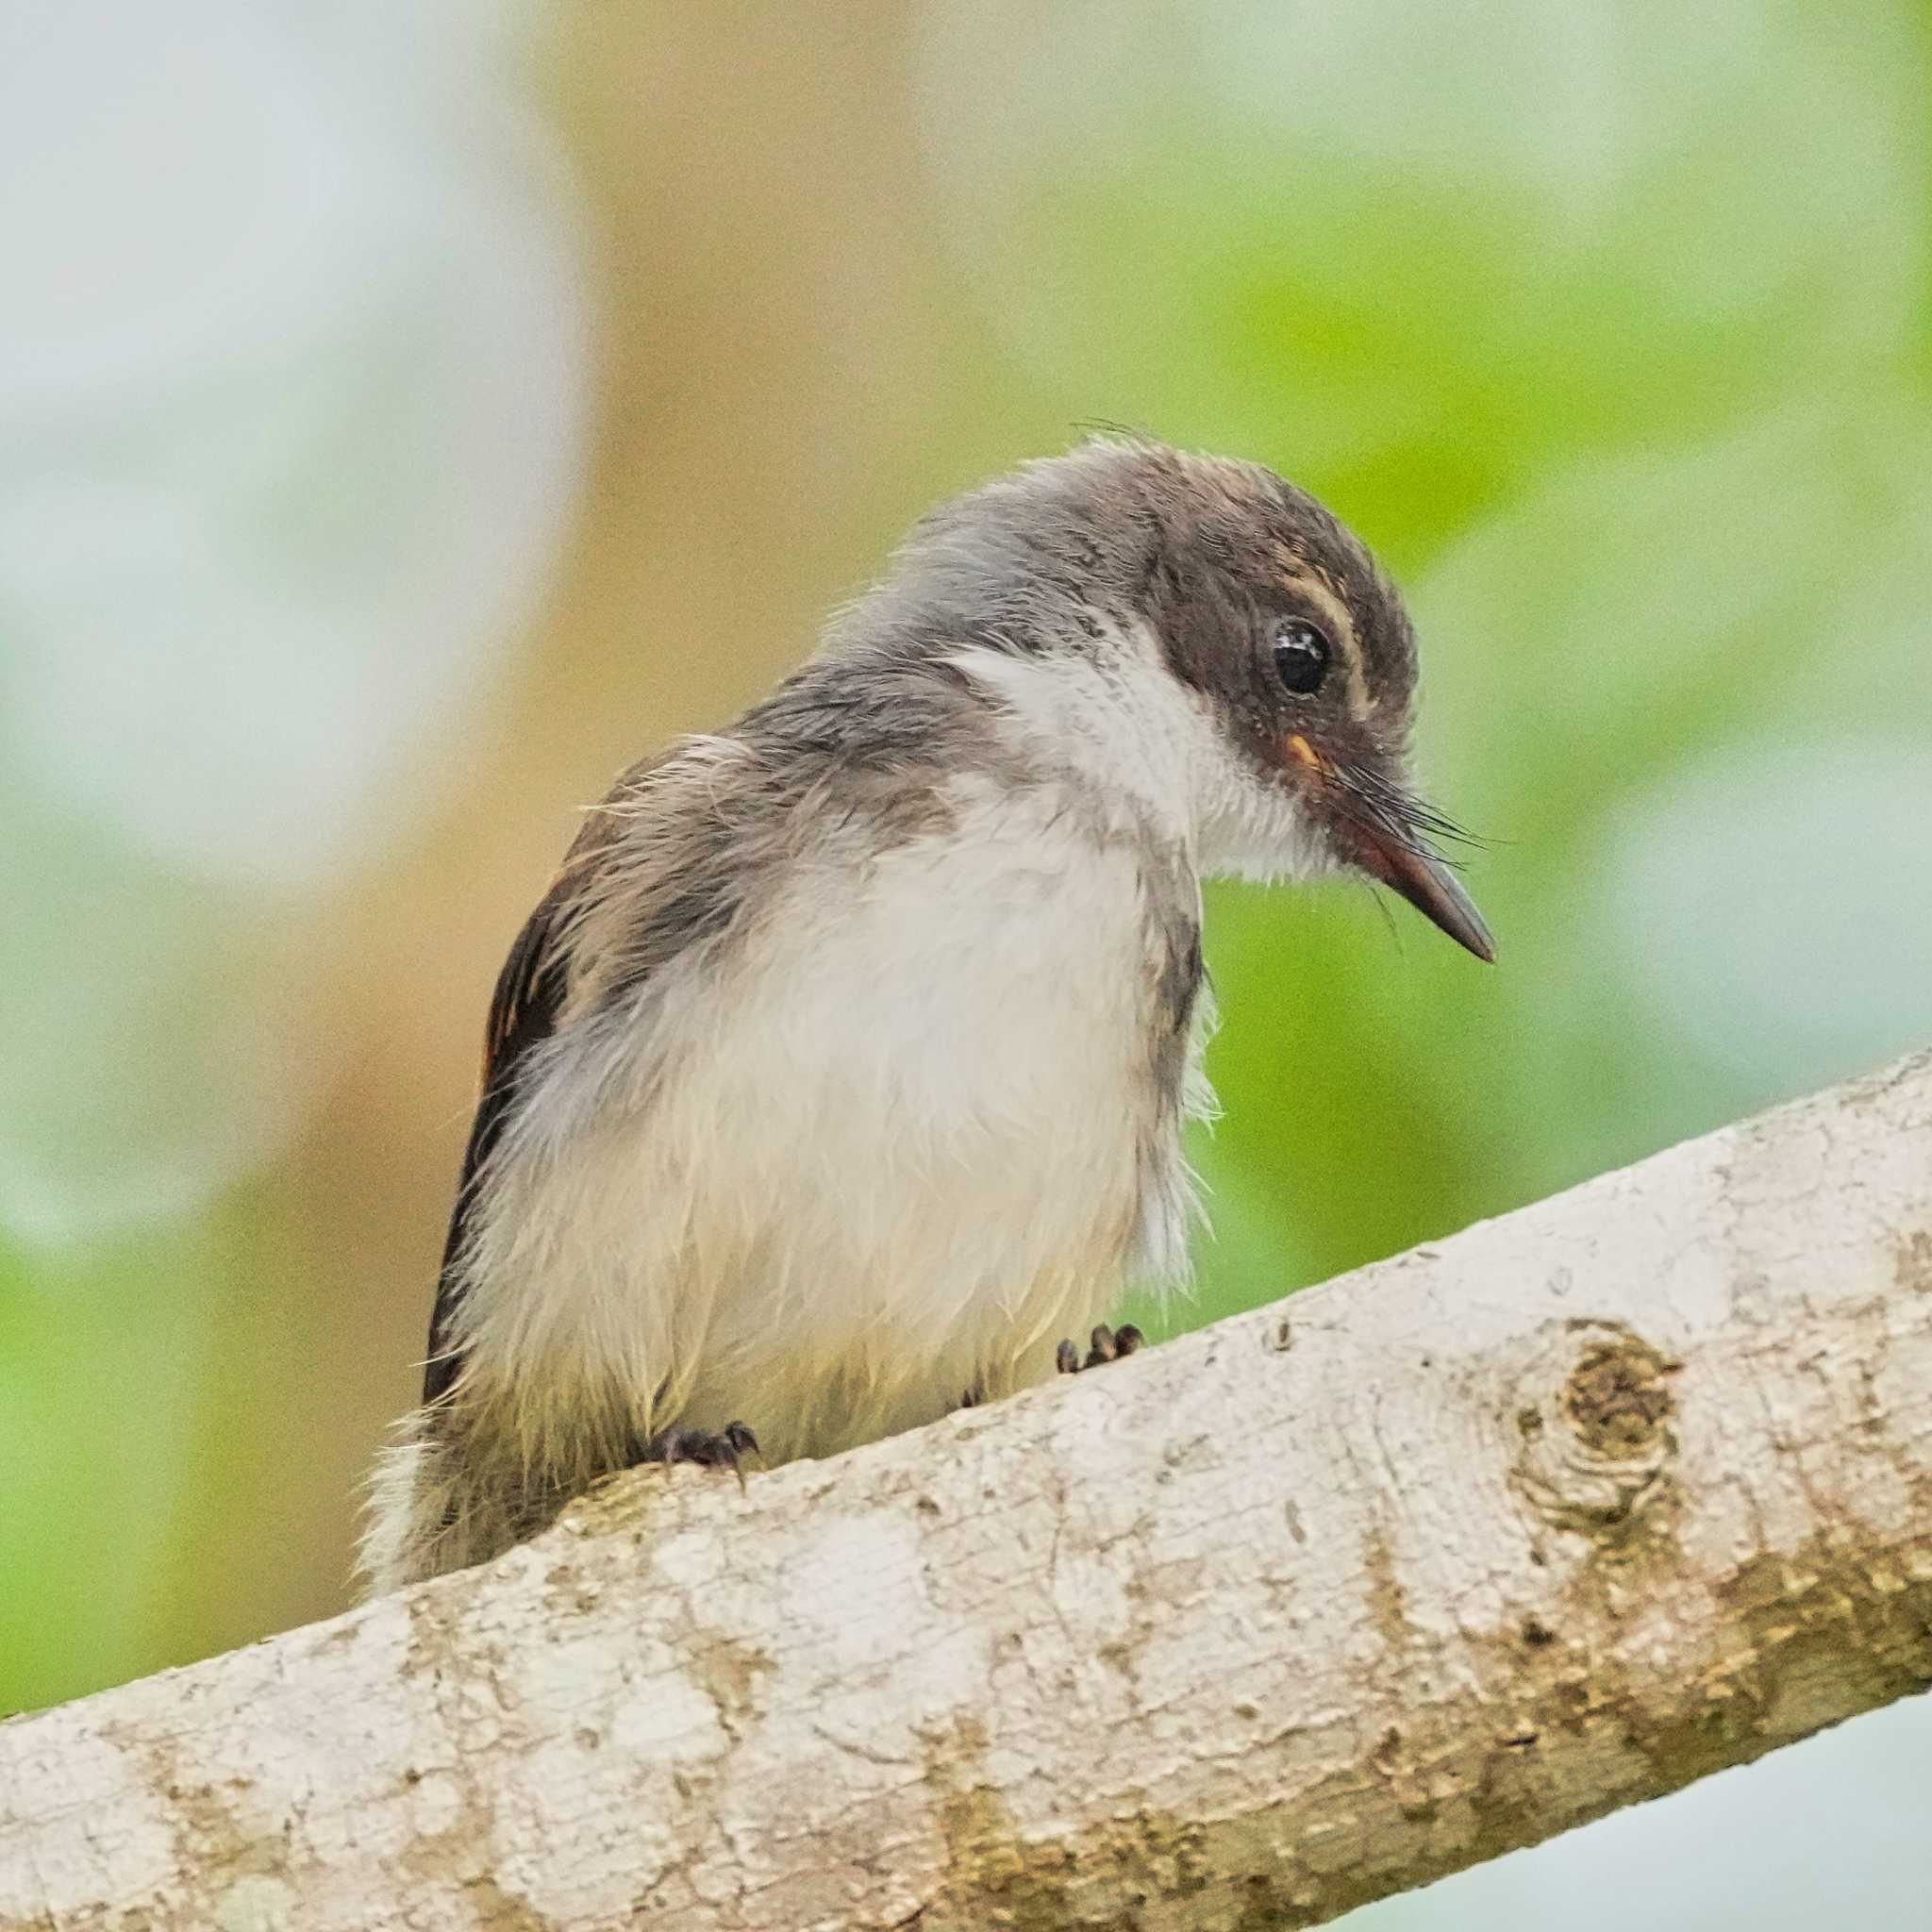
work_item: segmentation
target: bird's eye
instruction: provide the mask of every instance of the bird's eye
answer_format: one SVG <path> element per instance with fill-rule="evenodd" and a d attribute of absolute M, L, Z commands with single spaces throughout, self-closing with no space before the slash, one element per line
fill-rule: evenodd
<path fill-rule="evenodd" d="M 1278 679 L 1290 693 L 1299 696 L 1310 696 L 1321 688 L 1329 667 L 1332 650 L 1324 633 L 1309 622 L 1299 618 L 1283 621 L 1274 630 L 1273 641 L 1274 663 Z"/>

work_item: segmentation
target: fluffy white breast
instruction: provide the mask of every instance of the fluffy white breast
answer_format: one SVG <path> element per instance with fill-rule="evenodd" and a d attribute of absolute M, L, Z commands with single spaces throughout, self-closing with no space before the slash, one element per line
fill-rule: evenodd
<path fill-rule="evenodd" d="M 608 1043 L 558 1041 L 529 1101 L 529 1126 L 479 1208 L 465 1313 L 472 1360 L 517 1389 L 619 1391 L 630 1429 L 750 1423 L 772 1458 L 830 1452 L 1050 1374 L 1055 1345 L 1106 1316 L 1130 1271 L 1181 1272 L 1190 1201 L 1175 1114 L 1154 1062 L 1163 948 L 1175 929 L 1175 883 L 1193 901 L 1191 867 L 1147 864 L 1147 840 L 1093 814 L 1086 776 L 1018 786 L 983 773 L 954 781 L 943 823 L 861 858 L 841 844 L 803 852 L 750 933 L 698 984 L 694 969 L 671 968 L 625 1047 L 636 1062 L 605 1090 L 623 1096 L 585 1121 L 575 1108 L 587 1083 L 572 1054 L 609 1053 Z M 1153 722 L 1136 781 L 1180 812 L 1180 752 Z"/>

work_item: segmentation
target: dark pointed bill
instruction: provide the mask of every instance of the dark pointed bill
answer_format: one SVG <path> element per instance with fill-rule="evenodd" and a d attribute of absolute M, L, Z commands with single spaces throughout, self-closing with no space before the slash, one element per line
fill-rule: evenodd
<path fill-rule="evenodd" d="M 1451 938 L 1486 963 L 1494 961 L 1494 941 L 1480 913 L 1454 872 L 1441 858 L 1423 848 L 1389 836 L 1371 834 L 1364 840 L 1363 868 L 1395 891 Z"/>

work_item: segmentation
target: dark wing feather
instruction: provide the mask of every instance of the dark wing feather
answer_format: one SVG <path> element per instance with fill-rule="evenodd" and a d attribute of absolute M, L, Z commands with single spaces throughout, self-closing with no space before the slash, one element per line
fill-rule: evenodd
<path fill-rule="evenodd" d="M 554 1031 L 568 986 L 568 961 L 560 938 L 575 897 L 560 878 L 522 928 L 499 975 L 491 1002 L 486 1040 L 482 1091 L 466 1148 L 430 1324 L 424 1385 L 424 1403 L 435 1403 L 450 1390 L 463 1363 L 454 1341 L 454 1318 L 462 1289 L 457 1265 L 481 1171 L 500 1137 L 510 1108 L 517 1074 L 526 1053 Z"/>
<path fill-rule="evenodd" d="M 482 1092 L 467 1147 L 432 1316 L 424 1387 L 425 1405 L 447 1395 L 463 1367 L 455 1320 L 463 1287 L 458 1262 L 481 1177 L 509 1119 L 529 1052 L 554 1033 L 573 987 L 573 925 L 591 899 L 648 783 L 677 762 L 676 747 L 632 769 L 584 825 L 556 882 L 518 936 L 498 980 L 490 1013 Z M 661 864 L 658 884 L 626 941 L 621 970 L 632 985 L 681 950 L 716 934 L 734 915 L 743 890 L 742 871 L 714 862 L 728 843 L 744 803 L 721 791 L 716 765 L 708 758 L 691 768 L 693 793 L 681 808 L 675 791 L 658 814 L 659 845 L 677 844 L 678 862 Z M 746 761 L 741 771 L 758 776 L 758 764 Z"/>

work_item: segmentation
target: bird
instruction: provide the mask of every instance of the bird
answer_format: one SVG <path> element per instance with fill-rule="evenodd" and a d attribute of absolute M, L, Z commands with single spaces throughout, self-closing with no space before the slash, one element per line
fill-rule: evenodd
<path fill-rule="evenodd" d="M 872 588 L 829 619 L 811 655 L 726 729 L 681 738 L 626 772 L 592 811 L 508 956 L 489 1012 L 483 1076 L 437 1289 L 422 1394 L 374 1473 L 360 1557 L 372 1592 L 483 1561 L 538 1533 L 578 1493 L 641 1461 L 734 1467 L 825 1457 L 1132 1351 L 1140 1332 L 1106 1324 L 1129 1287 L 1181 1288 L 1198 1210 L 1182 1126 L 1213 1108 L 1202 1063 L 1214 1006 L 1202 958 L 1203 879 L 1359 875 L 1390 888 L 1479 959 L 1495 954 L 1486 924 L 1439 845 L 1455 827 L 1419 797 L 1408 775 L 1417 647 L 1400 593 L 1359 540 L 1313 497 L 1258 463 L 1111 434 L 1018 466 L 918 521 Z"/>

